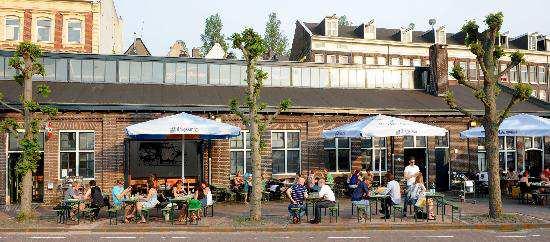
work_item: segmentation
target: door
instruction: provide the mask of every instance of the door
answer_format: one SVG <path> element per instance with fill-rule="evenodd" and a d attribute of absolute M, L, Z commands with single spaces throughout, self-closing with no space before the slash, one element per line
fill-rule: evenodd
<path fill-rule="evenodd" d="M 448 156 L 449 158 L 449 152 L 447 148 L 436 148 L 435 150 L 436 172 L 436 189 L 439 191 L 445 191 L 449 190 L 449 161 Z"/>
<path fill-rule="evenodd" d="M 21 157 L 21 153 L 8 153 L 8 177 L 7 187 L 10 204 L 16 204 L 20 202 L 20 188 L 22 176 L 16 173 L 16 167 L 17 163 Z M 32 202 L 40 203 L 43 202 L 44 192 L 44 162 L 43 153 L 41 153 L 41 158 L 37 162 L 37 170 L 33 172 L 32 195 Z"/>
<path fill-rule="evenodd" d="M 427 174 L 426 170 L 427 168 L 426 163 L 427 165 L 426 158 L 427 158 L 426 153 L 426 149 L 424 148 L 408 148 L 404 149 L 404 166 L 406 167 L 409 161 L 413 156 L 415 160 L 415 164 L 419 167 L 419 169 L 423 176 L 426 183 L 427 179 Z"/>
<path fill-rule="evenodd" d="M 540 174 L 543 168 L 542 167 L 542 151 L 540 150 L 526 150 L 525 153 L 525 169 L 529 171 L 531 177 L 540 177 Z"/>

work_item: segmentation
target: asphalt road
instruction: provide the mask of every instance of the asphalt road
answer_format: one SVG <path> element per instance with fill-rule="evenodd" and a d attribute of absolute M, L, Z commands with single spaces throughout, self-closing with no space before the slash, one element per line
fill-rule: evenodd
<path fill-rule="evenodd" d="M 90 233 L 78 232 L 56 233 L 18 233 L 0 234 L 0 241 L 39 241 L 44 242 L 53 241 L 76 241 L 80 242 L 97 241 L 186 241 L 304 241 L 362 241 L 366 240 L 373 241 L 439 241 L 443 242 L 448 241 L 481 241 L 485 242 L 494 241 L 504 242 L 513 241 L 550 241 L 550 229 L 540 229 L 515 232 L 487 231 L 472 230 L 434 231 L 363 231 L 341 232 L 283 232 L 279 233 L 261 232 L 217 233 L 201 233 L 185 232 L 163 233 Z"/>

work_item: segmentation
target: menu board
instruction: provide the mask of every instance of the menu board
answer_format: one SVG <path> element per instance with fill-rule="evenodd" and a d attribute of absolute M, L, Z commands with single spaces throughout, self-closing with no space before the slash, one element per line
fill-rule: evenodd
<path fill-rule="evenodd" d="M 165 140 L 161 141 L 130 141 L 129 146 L 129 168 L 130 175 L 134 178 L 143 178 L 147 177 L 151 174 L 155 174 L 160 178 L 172 178 L 181 177 L 181 167 L 182 161 L 181 152 L 182 146 L 180 140 Z M 187 140 L 185 146 L 185 176 L 198 176 L 199 170 L 200 147 L 198 141 Z"/>

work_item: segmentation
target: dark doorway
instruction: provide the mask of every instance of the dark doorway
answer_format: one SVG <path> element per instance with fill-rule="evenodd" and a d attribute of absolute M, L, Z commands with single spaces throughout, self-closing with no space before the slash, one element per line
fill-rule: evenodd
<path fill-rule="evenodd" d="M 16 173 L 16 167 L 17 163 L 21 157 L 21 153 L 8 153 L 8 182 L 7 186 L 9 198 L 9 202 L 12 204 L 16 204 L 20 202 L 20 187 L 22 179 L 22 176 Z M 36 172 L 33 172 L 32 199 L 32 202 L 40 203 L 43 202 L 44 192 L 44 156 L 41 152 L 41 157 L 38 161 Z"/>
<path fill-rule="evenodd" d="M 525 169 L 529 171 L 531 177 L 540 177 L 540 174 L 542 170 L 542 151 L 540 150 L 526 150 L 525 153 Z"/>
<path fill-rule="evenodd" d="M 426 172 L 426 149 L 424 148 L 405 148 L 404 151 L 404 166 L 408 166 L 410 158 L 413 157 L 415 158 L 415 163 L 419 168 L 419 169 L 423 176 L 425 182 L 427 181 Z"/>
<path fill-rule="evenodd" d="M 445 191 L 449 190 L 449 152 L 448 148 L 436 148 L 435 151 L 436 173 L 436 190 L 439 191 Z"/>

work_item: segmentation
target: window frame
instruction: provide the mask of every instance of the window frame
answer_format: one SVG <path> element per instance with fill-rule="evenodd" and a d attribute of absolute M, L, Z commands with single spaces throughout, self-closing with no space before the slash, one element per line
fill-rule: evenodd
<path fill-rule="evenodd" d="M 82 30 L 83 21 L 80 19 L 71 18 L 66 21 L 67 25 L 67 35 L 66 39 L 68 44 L 72 44 L 79 45 L 83 43 L 83 39 Z M 79 35 L 78 42 L 72 41 L 71 41 L 69 37 L 71 30 L 70 26 L 69 25 L 74 22 L 78 22 L 80 25 L 79 29 L 78 27 Z"/>
<path fill-rule="evenodd" d="M 12 15 L 7 15 L 9 16 L 5 16 L 4 21 L 4 40 L 9 41 L 17 41 L 21 40 L 22 31 L 21 24 L 21 17 Z M 8 32 L 7 30 L 9 27 L 14 28 L 15 25 L 8 25 L 8 20 L 17 20 L 18 23 L 17 28 L 17 35 L 16 37 L 14 33 L 11 37 L 13 38 L 8 38 L 7 33 Z M 13 31 L 12 31 L 13 33 L 15 32 Z"/>
<path fill-rule="evenodd" d="M 273 164 L 273 151 L 284 151 L 284 163 L 285 167 L 283 173 L 273 173 L 271 174 L 278 175 L 286 175 L 300 173 L 301 171 L 301 136 L 300 138 L 301 133 L 300 130 L 271 130 L 270 134 L 271 140 L 272 162 Z M 294 173 L 290 172 L 288 172 L 288 151 L 298 151 L 298 171 Z M 282 148 L 273 148 L 273 133 L 283 133 L 284 135 L 284 147 Z M 298 135 L 298 147 L 296 148 L 289 148 L 288 145 L 288 138 L 287 138 L 289 133 L 297 133 Z"/>
<path fill-rule="evenodd" d="M 247 169 L 247 152 L 251 152 L 251 148 L 247 146 L 247 139 L 249 135 L 250 135 L 248 130 L 241 130 L 241 134 L 243 138 L 243 147 L 241 148 L 231 148 L 231 143 L 229 145 L 229 155 L 230 153 L 229 161 L 230 165 L 229 172 L 231 176 L 233 176 L 240 170 L 236 169 L 235 174 L 231 174 L 231 165 L 232 167 L 231 160 L 231 152 L 243 152 L 243 168 L 242 172 L 243 176 L 247 172 L 246 167 Z M 230 140 L 229 138 L 229 142 L 231 142 L 231 138 Z"/>
<path fill-rule="evenodd" d="M 369 137 L 367 138 L 362 138 L 361 141 L 361 152 L 363 155 L 365 151 L 369 150 L 372 152 L 371 155 L 371 159 L 370 163 L 372 172 L 375 173 L 384 173 L 388 171 L 388 160 L 387 137 Z M 381 139 L 383 138 L 384 140 L 384 146 L 375 146 L 375 139 Z M 382 168 L 379 172 L 377 164 L 377 158 L 383 159 L 383 163 L 384 165 L 380 168 Z M 363 142 L 370 139 L 371 141 L 371 147 L 365 147 L 363 146 Z M 382 151 L 386 151 L 383 153 L 385 154 L 382 158 Z"/>
<path fill-rule="evenodd" d="M 537 69 L 537 75 L 538 83 L 541 84 L 545 84 L 547 83 L 546 76 L 546 69 L 548 69 L 544 66 L 538 66 Z"/>
<path fill-rule="evenodd" d="M 36 34 L 36 42 L 43 43 L 51 43 L 53 42 L 52 38 L 53 38 L 52 30 L 54 27 L 54 22 L 51 18 L 47 17 L 40 17 L 36 19 L 36 24 L 35 28 Z M 48 34 L 48 40 L 40 40 L 40 31 L 38 31 L 42 28 L 47 28 L 39 25 L 39 21 L 45 21 L 45 20 L 49 21 Z"/>
<path fill-rule="evenodd" d="M 314 62 L 317 63 L 325 63 L 325 61 L 324 54 L 314 54 Z"/>
<path fill-rule="evenodd" d="M 412 136 L 408 135 L 408 136 L 413 137 L 413 146 L 405 146 L 405 137 L 407 136 L 403 136 L 403 148 L 405 149 L 410 148 L 428 148 L 428 143 L 427 136 Z M 417 137 L 424 137 L 425 142 L 426 146 L 418 146 L 417 143 Z"/>
<path fill-rule="evenodd" d="M 503 155 L 504 159 L 508 158 L 508 153 L 514 153 L 514 165 L 515 171 L 518 171 L 517 146 L 517 138 L 512 136 L 499 136 L 499 138 L 501 137 L 504 139 L 503 148 L 500 147 L 500 138 L 499 140 L 498 149 L 499 149 L 498 153 L 499 157 L 499 169 L 500 167 L 500 162 L 504 162 L 504 171 L 508 171 L 508 164 L 507 160 L 501 161 L 500 158 L 501 153 L 505 154 Z M 480 162 L 479 158 L 479 154 L 481 153 L 486 154 L 485 148 L 484 144 L 480 143 L 480 140 L 484 140 L 485 139 L 481 136 L 478 140 L 477 152 L 478 156 L 478 167 Z M 508 149 L 508 145 L 506 141 L 513 137 L 514 142 L 514 146 L 513 149 Z M 485 164 L 487 167 L 487 162 L 485 158 Z M 523 170 L 525 165 L 526 164 L 523 164 Z"/>
<path fill-rule="evenodd" d="M 327 150 L 334 150 L 335 154 L 335 171 L 330 171 L 329 169 L 329 172 L 334 173 L 347 173 L 352 170 L 351 169 L 352 165 L 351 152 L 351 145 L 352 143 L 350 138 L 333 138 L 333 139 L 335 143 L 334 147 L 328 147 L 330 148 L 325 147 L 323 142 L 323 149 L 324 150 L 322 151 L 327 152 Z M 348 151 L 348 155 L 349 159 L 348 162 L 349 164 L 348 171 L 339 171 L 339 159 L 338 155 L 340 150 L 344 150 L 347 149 Z M 339 145 L 339 139 L 347 139 L 348 141 L 348 147 L 346 148 L 340 148 Z M 326 139 L 323 140 L 324 143 Z M 326 168 L 326 163 L 325 166 Z"/>
<path fill-rule="evenodd" d="M 57 176 L 59 180 L 65 179 L 68 177 L 62 177 L 61 170 L 62 165 L 61 154 L 64 153 L 75 153 L 75 177 L 82 177 L 83 180 L 94 180 L 96 173 L 96 153 L 95 151 L 97 142 L 96 141 L 96 130 L 59 130 L 58 133 L 58 169 L 57 167 L 58 176 Z M 80 176 L 80 153 L 92 153 L 94 158 L 94 166 L 93 177 L 84 177 Z M 75 138 L 75 150 L 62 150 L 61 147 L 61 137 L 60 139 L 62 133 L 75 133 L 76 137 Z M 81 150 L 80 147 L 80 133 L 92 133 L 93 135 L 94 145 L 93 150 L 85 150 L 87 149 Z"/>

